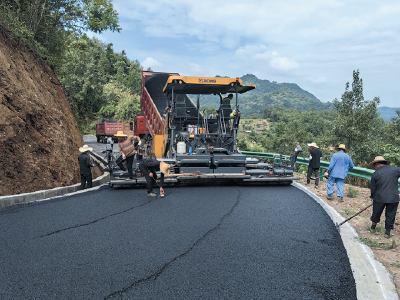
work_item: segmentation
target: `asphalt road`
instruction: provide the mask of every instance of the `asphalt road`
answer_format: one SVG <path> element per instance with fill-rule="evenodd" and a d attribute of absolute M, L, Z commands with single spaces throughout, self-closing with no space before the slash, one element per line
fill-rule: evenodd
<path fill-rule="evenodd" d="M 114 189 L 103 187 L 97 190 L 36 203 L 16 205 L 0 209 L 0 299 L 314 299 L 356 299 L 356 288 L 349 262 L 339 234 L 332 222 L 320 205 L 303 192 L 292 186 L 218 186 L 205 186 L 166 188 L 166 198 L 148 198 L 145 189 Z"/>

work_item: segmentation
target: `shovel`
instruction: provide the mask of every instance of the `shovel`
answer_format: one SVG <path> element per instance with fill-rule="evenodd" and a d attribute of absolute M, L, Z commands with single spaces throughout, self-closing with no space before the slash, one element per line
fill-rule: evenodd
<path fill-rule="evenodd" d="M 347 222 L 348 221 L 361 213 L 373 205 L 373 203 L 370 204 L 354 215 L 348 218 L 339 224 L 336 221 L 336 227 L 340 232 L 340 226 Z"/>

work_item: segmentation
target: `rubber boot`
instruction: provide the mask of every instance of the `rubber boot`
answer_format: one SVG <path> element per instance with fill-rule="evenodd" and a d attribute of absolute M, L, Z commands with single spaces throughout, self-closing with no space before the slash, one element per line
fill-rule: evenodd
<path fill-rule="evenodd" d="M 386 238 L 390 238 L 391 237 L 390 230 L 391 229 L 386 229 L 385 232 L 384 237 Z"/>

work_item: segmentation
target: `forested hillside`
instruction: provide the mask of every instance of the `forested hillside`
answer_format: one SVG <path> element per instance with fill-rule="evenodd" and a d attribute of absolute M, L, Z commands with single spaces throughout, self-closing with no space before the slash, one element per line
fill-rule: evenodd
<path fill-rule="evenodd" d="M 133 118 L 139 111 L 138 96 L 140 92 L 141 76 L 142 69 L 138 61 L 128 59 L 124 53 L 115 53 L 111 44 L 105 45 L 95 39 L 90 39 L 82 32 L 89 31 L 101 33 L 107 30 L 120 31 L 117 12 L 113 9 L 112 0 L 60 0 L 56 1 L 38 0 L 33 2 L 29 0 L 5 0 L 0 3 L 0 23 L 11 31 L 11 39 L 25 44 L 38 54 L 52 66 L 64 89 L 68 100 L 81 132 L 86 133 L 93 129 L 95 120 L 114 118 L 121 120 Z"/>
<path fill-rule="evenodd" d="M 259 79 L 254 75 L 248 74 L 241 77 L 245 85 L 256 85 L 256 89 L 241 95 L 240 96 L 240 109 L 243 117 L 260 117 L 263 113 L 264 107 L 283 107 L 289 109 L 309 110 L 314 109 L 318 111 L 332 109 L 333 107 L 333 103 L 323 103 L 310 93 L 300 88 L 297 84 L 291 83 L 278 83 Z M 202 99 L 201 104 L 206 109 L 212 106 L 215 108 L 219 108 L 219 98 L 215 96 L 203 96 Z"/>
<path fill-rule="evenodd" d="M 263 152 L 281 153 L 290 156 L 298 143 L 304 148 L 303 156 L 307 157 L 309 152 L 308 143 L 315 142 L 319 145 L 324 155 L 323 160 L 329 161 L 333 152 L 332 147 L 344 143 L 349 150 L 354 162 L 358 166 L 364 166 L 376 156 L 381 155 L 392 161 L 393 165 L 400 166 L 400 110 L 397 110 L 397 116 L 390 121 L 385 123 L 376 109 L 381 99 L 365 100 L 363 96 L 363 84 L 358 71 L 353 71 L 352 89 L 348 82 L 340 100 L 336 99 L 333 102 L 334 109 L 318 111 L 314 109 L 305 111 L 280 107 L 265 107 L 261 118 L 269 121 L 269 129 L 256 134 L 254 128 L 248 127 L 249 122 L 245 119 L 240 120 L 243 126 L 239 136 L 239 149 L 244 150 Z"/>
<path fill-rule="evenodd" d="M 139 97 L 141 86 L 141 74 L 142 68 L 138 61 L 130 61 L 126 56 L 124 52 L 120 53 L 113 52 L 112 44 L 105 45 L 96 39 L 90 39 L 85 35 L 77 39 L 73 40 L 68 47 L 68 51 L 66 55 L 66 62 L 59 68 L 58 75 L 64 87 L 69 102 L 80 127 L 81 132 L 86 133 L 93 129 L 95 120 L 109 119 L 124 120 L 131 120 L 140 112 Z"/>
<path fill-rule="evenodd" d="M 297 84 L 293 83 L 278 83 L 273 81 L 258 79 L 254 74 L 248 74 L 241 77 L 242 80 L 245 85 L 255 85 L 258 87 L 254 90 L 248 92 L 248 95 L 261 95 L 272 92 L 276 90 L 284 88 L 288 88 L 295 91 L 299 94 L 312 100 L 318 103 L 322 102 L 312 94 L 300 88 Z"/>

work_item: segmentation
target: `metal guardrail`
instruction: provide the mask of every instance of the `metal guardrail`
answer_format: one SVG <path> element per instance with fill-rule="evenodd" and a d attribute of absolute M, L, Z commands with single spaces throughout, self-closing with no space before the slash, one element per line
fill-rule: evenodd
<path fill-rule="evenodd" d="M 349 169 L 348 175 L 349 175 L 369 180 L 371 180 L 371 177 L 375 170 L 357 167 L 354 167 Z M 242 154 L 247 156 L 254 157 L 274 159 L 274 156 L 279 156 L 279 154 L 271 153 L 265 153 L 245 151 L 240 151 Z M 320 175 L 322 176 L 324 172 L 329 166 L 329 162 L 323 161 L 321 161 Z M 309 160 L 303 157 L 298 157 L 296 161 L 297 164 L 306 165 L 308 166 L 309 162 Z M 283 158 L 288 159 L 290 160 L 290 156 L 283 156 Z M 321 182 L 323 179 L 323 177 L 321 177 Z M 400 183 L 400 178 L 399 180 L 399 185 Z M 399 188 L 399 193 L 400 191 L 400 186 Z"/>

